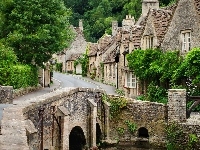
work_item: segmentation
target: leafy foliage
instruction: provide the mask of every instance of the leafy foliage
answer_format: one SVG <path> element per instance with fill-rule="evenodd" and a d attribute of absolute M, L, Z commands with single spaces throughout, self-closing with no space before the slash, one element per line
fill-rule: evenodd
<path fill-rule="evenodd" d="M 167 90 L 165 88 L 157 86 L 158 85 L 154 85 L 156 84 L 152 82 L 153 83 L 150 83 L 147 89 L 147 93 L 145 99 L 145 100 L 149 101 L 162 103 L 167 104 Z"/>
<path fill-rule="evenodd" d="M 81 55 L 83 56 L 79 58 L 79 62 L 81 63 L 82 73 L 83 78 L 85 76 L 87 76 L 89 64 L 88 48 L 87 47 L 85 54 Z"/>
<path fill-rule="evenodd" d="M 80 18 L 84 20 L 84 33 L 87 40 L 91 42 L 95 42 L 106 33 L 111 33 L 111 24 L 112 20 L 116 20 L 119 22 L 119 26 L 121 26 L 121 23 L 123 19 L 124 19 L 126 15 L 130 15 L 134 16 L 136 20 L 140 17 L 142 9 L 142 5 L 141 0 L 64 0 L 66 7 L 71 9 L 73 13 L 71 19 L 70 17 L 70 21 L 74 26 L 78 26 L 78 22 Z M 164 6 L 168 5 L 170 2 L 174 2 L 176 0 L 160 0 L 161 5 Z"/>
<path fill-rule="evenodd" d="M 135 50 L 131 53 L 127 55 L 128 65 L 130 69 L 134 71 L 134 73 L 142 83 L 146 83 L 147 89 L 146 94 L 143 98 L 143 100 L 155 101 L 160 102 L 166 103 L 167 93 L 166 95 L 166 90 L 175 86 L 181 86 L 182 88 L 186 88 L 190 95 L 196 95 L 200 93 L 200 87 L 199 89 L 200 81 L 200 74 L 199 76 L 200 68 L 200 48 L 194 48 L 184 57 L 181 56 L 178 51 L 171 51 L 163 52 L 157 49 Z"/>
<path fill-rule="evenodd" d="M 62 72 L 62 68 L 63 64 L 61 63 L 57 63 L 55 64 L 56 66 L 56 71 Z"/>
<path fill-rule="evenodd" d="M 7 77 L 8 79 L 6 83 L 3 84 L 5 85 L 9 85 L 13 86 L 13 88 L 17 89 L 19 88 L 32 86 L 36 86 L 38 83 L 38 77 L 37 68 L 34 66 L 26 65 L 22 65 L 18 64 L 18 65 L 13 66 L 9 69 L 10 73 L 9 71 L 9 76 Z"/>
<path fill-rule="evenodd" d="M 104 102 L 105 101 L 106 101 L 110 103 L 111 105 L 110 109 L 111 113 L 112 118 L 113 117 L 117 117 L 120 113 L 122 108 L 123 110 L 124 106 L 125 108 L 127 104 L 127 100 L 123 97 L 109 97 L 108 95 L 104 94 L 102 98 Z"/>
<path fill-rule="evenodd" d="M 197 145 L 199 140 L 197 136 L 195 134 L 191 133 L 189 134 L 183 131 L 183 127 L 178 124 L 179 123 L 173 122 L 171 123 L 169 123 L 166 128 L 167 140 L 167 150 L 190 150 L 197 149 L 198 146 Z"/>
<path fill-rule="evenodd" d="M 37 68 L 34 66 L 26 65 L 22 65 L 17 62 L 17 58 L 15 54 L 11 48 L 4 46 L 1 42 L 0 44 L 0 85 L 8 86 L 6 85 L 13 86 L 15 89 L 18 88 L 32 86 L 36 86 L 38 83 L 38 75 Z"/>
<path fill-rule="evenodd" d="M 131 133 L 134 133 L 136 131 L 137 127 L 137 125 L 129 120 L 126 120 L 125 123 L 127 125 L 128 129 Z"/>
<path fill-rule="evenodd" d="M 13 48 L 17 56 L 19 61 L 26 64 L 35 64 L 43 67 L 43 62 L 47 62 L 51 58 L 52 54 L 60 51 L 67 47 L 68 43 L 70 42 L 73 37 L 68 19 L 71 12 L 66 8 L 61 0 L 31 0 L 27 1 L 21 0 L 13 0 L 11 1 L 1 1 L 2 4 L 0 8 L 0 17 L 1 15 L 0 29 L 1 31 L 0 38 L 4 38 L 4 42 L 8 45 Z"/>

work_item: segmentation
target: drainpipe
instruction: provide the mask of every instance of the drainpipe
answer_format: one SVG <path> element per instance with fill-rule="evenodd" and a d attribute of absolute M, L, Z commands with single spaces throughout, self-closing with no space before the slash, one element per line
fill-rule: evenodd
<path fill-rule="evenodd" d="M 116 87 L 118 90 L 118 62 L 117 64 L 117 73 L 116 77 L 117 75 L 116 79 L 117 77 L 117 82 Z"/>
<path fill-rule="evenodd" d="M 118 51 L 116 54 L 115 59 L 116 65 L 117 63 L 117 69 L 116 67 L 117 71 L 117 75 L 115 76 L 117 76 L 117 80 L 116 87 L 118 90 L 118 65 L 120 52 Z"/>
<path fill-rule="evenodd" d="M 43 67 L 43 89 L 45 86 L 45 69 Z M 44 66 L 44 61 L 43 64 Z"/>
<path fill-rule="evenodd" d="M 39 117 L 41 121 L 41 137 L 40 150 L 43 150 L 43 118 L 44 108 L 40 108 L 39 113 Z"/>

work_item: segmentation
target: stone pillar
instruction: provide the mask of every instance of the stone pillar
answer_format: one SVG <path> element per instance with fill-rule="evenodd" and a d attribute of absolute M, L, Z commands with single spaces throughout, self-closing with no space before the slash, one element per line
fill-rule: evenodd
<path fill-rule="evenodd" d="M 106 140 L 109 140 L 110 138 L 109 130 L 110 130 L 109 120 L 110 112 L 110 103 L 109 103 L 105 101 L 104 103 L 105 111 L 106 111 L 105 114 L 105 124 L 106 124 L 104 128 L 105 128 L 105 133 L 106 131 L 105 136 L 106 134 Z"/>
<path fill-rule="evenodd" d="M 61 125 L 61 149 L 64 150 L 69 150 L 69 136 L 71 131 L 70 130 L 70 113 L 68 109 L 63 106 L 59 106 L 56 113 L 56 116 L 61 116 L 63 119 L 63 121 Z"/>
<path fill-rule="evenodd" d="M 91 144 L 91 147 L 95 147 L 96 145 L 96 124 L 97 120 L 96 122 L 97 118 L 97 105 L 94 101 L 93 99 L 88 99 L 91 109 L 91 133 L 90 133 L 92 138 L 90 139 L 93 140 L 89 142 L 91 142 L 90 146 Z"/>
<path fill-rule="evenodd" d="M 171 122 L 175 121 L 180 122 L 185 122 L 186 120 L 186 89 L 169 89 L 168 94 L 168 121 Z"/>
<path fill-rule="evenodd" d="M 69 116 L 64 116 L 64 122 L 63 127 L 62 140 L 63 138 L 62 143 L 62 149 L 65 150 L 69 150 L 69 133 L 70 135 L 69 126 L 70 125 L 69 118 L 71 116 L 67 115 Z"/>

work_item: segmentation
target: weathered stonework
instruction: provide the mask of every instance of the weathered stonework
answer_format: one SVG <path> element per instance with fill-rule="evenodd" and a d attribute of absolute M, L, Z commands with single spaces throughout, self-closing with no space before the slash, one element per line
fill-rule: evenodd
<path fill-rule="evenodd" d="M 10 149 L 15 150 L 28 149 L 32 150 L 45 149 L 58 150 L 56 149 L 69 150 L 69 140 L 71 131 L 76 127 L 80 127 L 84 134 L 86 141 L 86 147 L 96 146 L 96 141 L 97 123 L 99 125 L 102 135 L 104 141 L 111 143 L 117 142 L 116 139 L 122 143 L 134 143 L 141 140 L 145 140 L 152 145 L 160 146 L 164 146 L 166 141 L 166 133 L 165 131 L 167 123 L 171 121 L 178 121 L 180 125 L 182 125 L 185 133 L 195 133 L 200 138 L 200 120 L 184 119 L 185 112 L 185 90 L 169 90 L 169 104 L 167 105 L 153 102 L 137 100 L 123 97 L 128 102 L 118 115 L 113 118 L 110 117 L 111 112 L 110 108 L 110 104 L 106 102 L 102 103 L 102 97 L 103 91 L 98 89 L 78 88 L 65 88 L 37 97 L 33 98 L 13 106 L 4 108 L 3 115 L 1 122 L 0 149 L 5 150 Z M 130 132 L 130 127 L 125 123 L 128 121 L 136 125 L 136 129 L 134 133 Z M 146 137 L 140 137 L 142 127 L 147 131 Z M 123 129 L 120 134 L 119 128 Z M 112 97 L 117 97 L 113 95 L 108 95 Z M 105 114 L 102 116 L 99 114 Z"/>
<path fill-rule="evenodd" d="M 95 89 L 79 88 L 64 88 L 66 89 L 59 90 L 34 98 L 28 100 L 24 102 L 14 106 L 6 108 L 3 113 L 3 118 L 1 122 L 1 128 L 0 145 L 0 149 L 28 149 L 37 150 L 41 148 L 46 149 L 62 149 L 69 150 L 69 136 L 70 132 L 73 128 L 77 126 L 81 127 L 83 131 L 86 138 L 87 143 L 94 143 L 90 145 L 95 147 L 95 136 L 93 141 L 89 141 L 88 135 L 92 133 L 88 133 L 88 120 L 91 115 L 88 110 L 89 106 L 88 99 L 92 99 L 94 100 L 96 96 L 99 97 L 98 95 L 104 91 Z M 95 118 L 96 115 L 95 110 L 92 116 Z M 92 125 L 97 124 L 94 121 Z M 28 120 L 29 126 L 26 125 Z M 18 139 L 15 139 L 17 135 Z"/>
<path fill-rule="evenodd" d="M 13 87 L 11 86 L 0 86 L 0 104 L 12 104 L 13 102 Z"/>
<path fill-rule="evenodd" d="M 146 101 L 142 101 L 131 99 L 129 97 L 128 101 L 127 106 L 123 109 L 122 110 L 119 118 L 116 118 L 110 119 L 110 139 L 114 140 L 117 139 L 121 142 L 125 141 L 133 144 L 134 143 L 139 140 L 139 133 L 138 129 L 142 127 L 146 128 L 148 131 L 149 136 L 148 140 L 150 144 L 159 146 L 163 146 L 165 143 L 165 129 L 167 117 L 167 106 L 163 104 L 158 103 L 154 103 Z M 136 124 L 136 131 L 133 133 L 130 132 L 128 127 L 125 122 L 125 121 L 129 121 L 132 123 Z M 120 129 L 119 128 L 123 128 L 125 133 L 121 134 L 116 130 Z"/>
<path fill-rule="evenodd" d="M 187 30 L 191 30 L 191 48 L 198 47 L 199 47 L 200 43 L 200 37 L 199 32 L 200 28 L 199 23 L 200 17 L 198 13 L 199 13 L 199 9 L 198 5 L 199 1 L 193 0 L 179 0 L 177 6 L 177 7 L 173 15 L 173 17 L 171 23 L 162 43 L 161 48 L 164 50 L 181 50 L 182 48 L 181 43 L 182 45 L 181 38 L 181 31 Z"/>
<path fill-rule="evenodd" d="M 13 92 L 13 98 L 15 98 L 21 96 L 22 96 L 29 93 L 40 89 L 41 88 L 43 87 L 39 84 L 37 86 L 31 87 L 22 88 L 18 89 L 14 89 Z"/>
<path fill-rule="evenodd" d="M 180 122 L 185 122 L 186 120 L 186 89 L 169 89 L 168 96 L 168 121 L 171 122 L 175 121 Z"/>

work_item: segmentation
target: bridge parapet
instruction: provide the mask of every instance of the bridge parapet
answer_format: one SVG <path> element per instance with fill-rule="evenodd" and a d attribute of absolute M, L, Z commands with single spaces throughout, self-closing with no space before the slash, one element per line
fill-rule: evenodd
<path fill-rule="evenodd" d="M 81 127 L 83 131 L 86 138 L 86 142 L 89 143 L 88 135 L 89 137 L 88 126 L 89 116 L 92 116 L 89 112 L 89 105 L 88 99 L 92 99 L 95 100 L 95 96 L 99 93 L 103 93 L 103 91 L 98 89 L 82 88 L 64 88 L 41 96 L 30 99 L 26 101 L 5 109 L 3 113 L 3 118 L 1 122 L 2 131 L 2 135 L 0 135 L 0 149 L 4 148 L 13 150 L 18 149 L 62 149 L 69 150 L 69 135 L 72 129 L 76 126 Z M 29 124 L 28 127 L 25 123 L 28 119 Z M 13 134 L 6 131 L 13 131 L 16 130 Z M 16 129 L 20 129 L 18 133 Z M 95 120 L 96 122 L 96 118 L 94 114 Z"/>

